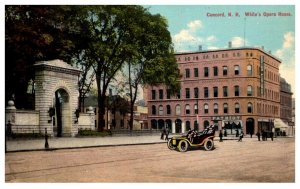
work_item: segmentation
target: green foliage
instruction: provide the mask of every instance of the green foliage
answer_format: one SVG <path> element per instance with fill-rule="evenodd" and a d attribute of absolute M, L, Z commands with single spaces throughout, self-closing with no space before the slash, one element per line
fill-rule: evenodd
<path fill-rule="evenodd" d="M 79 129 L 78 134 L 78 136 L 98 136 L 102 137 L 107 136 L 111 136 L 112 134 L 110 130 L 105 130 L 101 132 L 96 131 L 89 129 Z"/>
<path fill-rule="evenodd" d="M 82 8 L 79 6 L 51 6 L 7 5 L 5 8 L 5 58 L 6 64 L 5 68 L 6 96 L 7 99 L 11 98 L 12 94 L 15 94 L 16 103 L 17 108 L 26 108 L 26 98 L 27 84 L 30 79 L 34 79 L 34 73 L 31 66 L 37 61 L 44 60 L 61 59 L 67 62 L 70 62 L 71 58 L 77 54 L 80 49 L 84 48 L 86 44 L 84 42 L 86 38 L 85 32 L 81 32 L 83 31 L 84 20 L 79 19 L 78 17 L 82 12 Z"/>

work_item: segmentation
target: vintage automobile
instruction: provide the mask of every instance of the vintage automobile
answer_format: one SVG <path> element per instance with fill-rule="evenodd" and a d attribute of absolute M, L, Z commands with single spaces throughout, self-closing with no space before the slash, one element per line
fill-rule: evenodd
<path fill-rule="evenodd" d="M 175 136 L 169 139 L 167 143 L 168 147 L 170 150 L 174 150 L 178 149 L 181 152 L 185 152 L 191 147 L 204 147 L 208 151 L 214 149 L 214 141 L 213 141 L 215 133 L 215 127 L 213 126 L 209 126 L 201 132 L 199 132 L 192 130 L 186 133 L 181 136 Z"/>

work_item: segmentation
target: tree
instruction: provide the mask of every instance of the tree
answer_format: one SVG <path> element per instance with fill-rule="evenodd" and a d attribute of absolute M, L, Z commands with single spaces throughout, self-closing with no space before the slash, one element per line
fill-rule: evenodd
<path fill-rule="evenodd" d="M 140 85 L 144 86 L 148 84 L 151 85 L 159 85 L 164 84 L 168 86 L 172 94 L 174 94 L 180 89 L 180 85 L 178 81 L 179 75 L 178 67 L 173 52 L 172 43 L 169 31 L 167 29 L 167 23 L 165 19 L 159 15 L 152 15 L 146 11 L 143 15 L 136 15 L 133 19 L 138 20 L 133 25 L 135 33 L 130 39 L 129 45 L 130 43 L 132 46 L 132 52 L 127 61 L 128 75 L 128 83 L 130 102 L 130 128 L 132 131 L 133 125 L 133 117 L 134 105 L 137 97 L 138 89 Z"/>
<path fill-rule="evenodd" d="M 43 60 L 61 59 L 67 62 L 71 61 L 72 57 L 76 56 L 85 45 L 85 32 L 82 32 L 85 25 L 82 20 L 77 18 L 81 15 L 82 9 L 80 6 L 32 6 L 24 5 L 18 6 L 10 5 L 5 7 L 5 56 L 6 60 L 5 73 L 5 95 L 7 101 L 14 94 L 17 108 L 26 108 L 28 103 L 27 104 L 26 97 L 27 85 L 30 80 L 35 78 L 32 66 L 35 62 Z"/>

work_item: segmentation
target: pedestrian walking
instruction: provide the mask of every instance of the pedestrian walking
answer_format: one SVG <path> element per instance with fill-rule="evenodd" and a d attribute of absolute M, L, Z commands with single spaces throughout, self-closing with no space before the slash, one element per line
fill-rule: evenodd
<path fill-rule="evenodd" d="M 263 129 L 262 134 L 262 141 L 265 141 L 266 139 L 266 133 Z"/>
<path fill-rule="evenodd" d="M 236 137 L 239 137 L 239 131 L 240 130 L 236 129 Z"/>
<path fill-rule="evenodd" d="M 254 131 L 250 131 L 250 136 L 252 139 L 253 132 Z"/>
<path fill-rule="evenodd" d="M 164 139 L 165 129 L 164 127 L 161 132 L 161 140 L 163 140 Z"/>
<path fill-rule="evenodd" d="M 242 130 L 241 133 L 240 133 L 238 142 L 241 142 L 244 134 Z"/>
<path fill-rule="evenodd" d="M 273 142 L 273 139 L 274 133 L 272 132 L 270 132 L 270 137 Z"/>
<path fill-rule="evenodd" d="M 166 129 L 165 135 L 166 134 L 165 140 L 168 140 L 169 130 L 168 126 Z"/>
<path fill-rule="evenodd" d="M 219 133 L 219 138 L 220 138 L 219 142 L 223 142 L 223 138 L 222 140 L 223 136 L 223 133 L 221 129 Z"/>
<path fill-rule="evenodd" d="M 259 130 L 256 134 L 257 138 L 258 136 L 258 141 L 260 141 L 260 133 Z"/>

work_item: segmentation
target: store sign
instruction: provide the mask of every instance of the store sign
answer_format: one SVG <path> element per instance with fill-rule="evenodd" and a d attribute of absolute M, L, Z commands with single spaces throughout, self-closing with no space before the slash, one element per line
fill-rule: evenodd
<path fill-rule="evenodd" d="M 242 118 L 239 116 L 214 116 L 213 115 L 212 120 L 216 121 L 229 120 L 239 120 Z"/>

